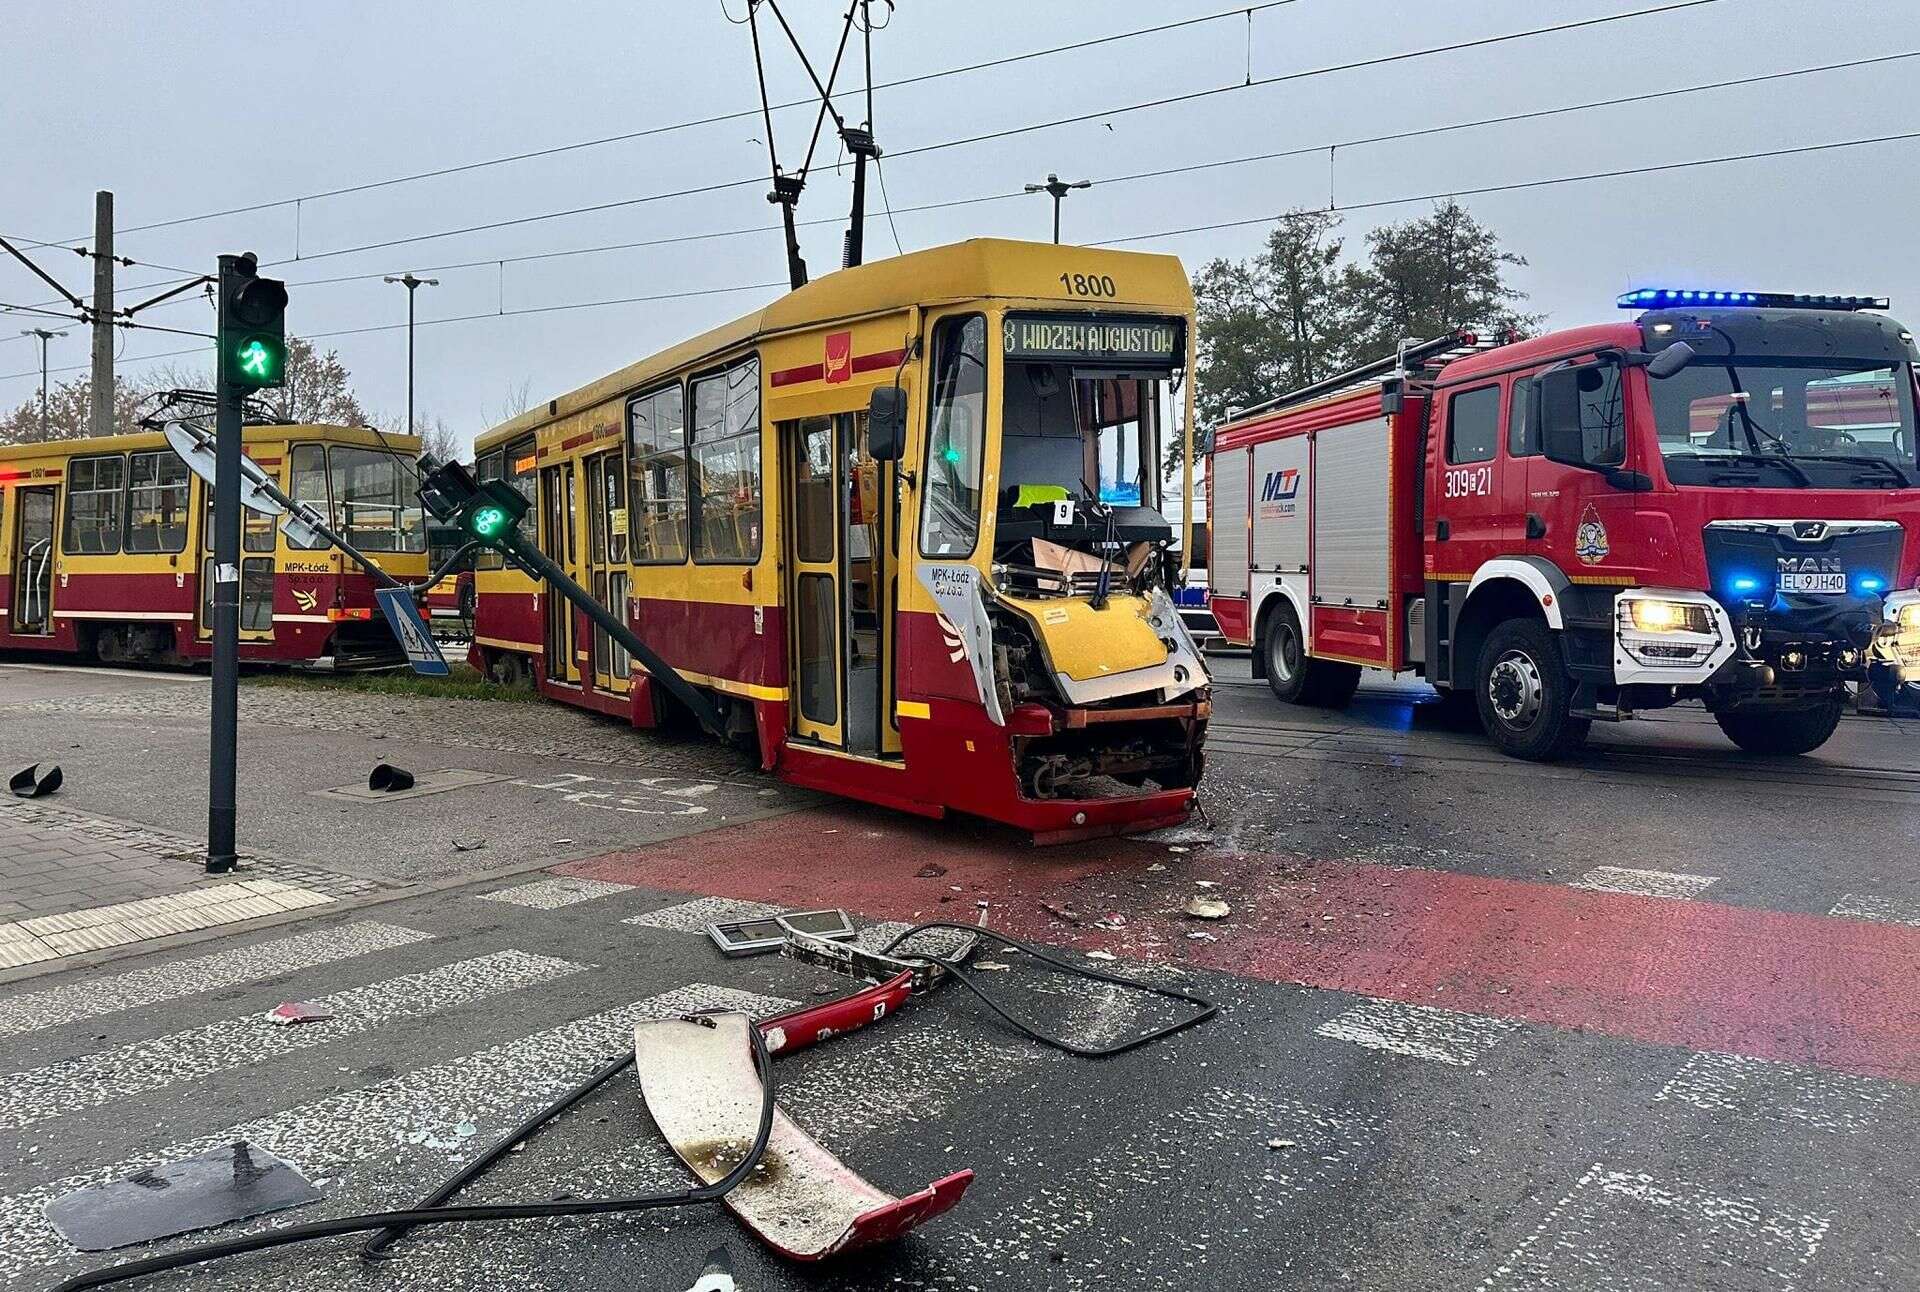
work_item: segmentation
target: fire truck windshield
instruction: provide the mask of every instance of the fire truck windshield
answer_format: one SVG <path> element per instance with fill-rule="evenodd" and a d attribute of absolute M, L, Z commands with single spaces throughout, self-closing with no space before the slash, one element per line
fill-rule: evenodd
<path fill-rule="evenodd" d="M 1829 359 L 1747 359 L 1737 356 L 1700 360 L 1668 378 L 1648 382 L 1658 438 L 1669 479 L 1676 485 L 1795 487 L 1884 489 L 1920 485 L 1920 459 L 1916 458 L 1915 384 L 1911 364 L 1873 366 Z"/>

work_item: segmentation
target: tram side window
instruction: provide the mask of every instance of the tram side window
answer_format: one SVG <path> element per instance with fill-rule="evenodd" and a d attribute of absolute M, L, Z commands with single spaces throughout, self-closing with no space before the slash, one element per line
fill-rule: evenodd
<path fill-rule="evenodd" d="M 354 546 L 369 552 L 425 552 L 424 515 L 418 505 L 407 505 L 408 487 L 400 460 L 390 453 L 374 449 L 335 445 L 329 448 L 334 523 Z"/>
<path fill-rule="evenodd" d="M 536 524 L 537 506 L 537 443 L 534 437 L 530 436 L 507 446 L 504 452 L 505 479 L 528 502 L 528 509 L 521 519 L 518 529 L 521 538 L 532 544 L 538 545 Z M 557 557 L 560 553 L 549 553 Z"/>
<path fill-rule="evenodd" d="M 292 449 L 291 458 L 290 494 L 298 501 L 310 505 L 323 516 L 331 516 L 324 445 L 315 444 L 299 444 Z M 324 540 L 317 540 L 311 543 L 296 543 L 289 535 L 289 544 L 305 550 L 313 550 L 327 546 Z"/>
<path fill-rule="evenodd" d="M 186 548 L 190 473 L 182 460 L 170 450 L 130 454 L 126 551 L 133 553 L 179 553 Z"/>
<path fill-rule="evenodd" d="M 64 553 L 78 555 L 116 554 L 120 551 L 125 471 L 125 458 L 116 456 L 72 459 L 68 468 L 67 512 L 62 545 Z"/>
<path fill-rule="evenodd" d="M 687 472 L 683 390 L 676 384 L 637 398 L 628 405 L 629 458 L 631 477 L 629 518 L 632 558 L 635 564 L 680 563 L 686 559 L 688 532 Z"/>
<path fill-rule="evenodd" d="M 944 320 L 936 328 L 935 349 L 936 360 L 921 522 L 921 555 L 929 557 L 964 557 L 975 549 L 979 531 L 986 405 L 986 330 L 983 315 Z"/>
<path fill-rule="evenodd" d="M 724 372 L 694 382 L 691 445 L 695 507 L 694 555 L 697 562 L 753 562 L 761 551 L 762 501 L 759 362 L 752 356 Z"/>

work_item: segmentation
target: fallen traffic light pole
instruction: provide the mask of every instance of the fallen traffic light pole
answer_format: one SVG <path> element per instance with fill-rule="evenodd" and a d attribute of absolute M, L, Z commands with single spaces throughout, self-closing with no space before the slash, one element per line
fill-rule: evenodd
<path fill-rule="evenodd" d="M 499 553 L 533 578 L 542 579 L 614 639 L 644 667 L 650 676 L 717 738 L 727 739 L 726 723 L 710 700 L 683 678 L 614 614 L 520 533 L 519 524 L 529 510 L 529 502 L 505 481 L 478 482 L 460 462 L 437 464 L 425 454 L 420 461 L 426 472 L 418 490 L 423 504 L 437 519 L 459 526 L 470 539 Z"/>

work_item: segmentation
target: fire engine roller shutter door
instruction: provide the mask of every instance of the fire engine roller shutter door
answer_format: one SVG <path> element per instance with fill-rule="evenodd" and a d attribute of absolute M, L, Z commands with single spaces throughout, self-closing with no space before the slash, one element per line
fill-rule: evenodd
<path fill-rule="evenodd" d="M 1306 572 L 1309 560 L 1308 528 L 1311 522 L 1310 440 L 1304 434 L 1255 445 L 1253 452 L 1254 482 L 1253 496 L 1252 567 L 1257 571 L 1288 574 Z"/>
<path fill-rule="evenodd" d="M 1323 430 L 1316 435 L 1312 476 L 1314 537 L 1313 600 L 1315 605 L 1377 609 L 1386 606 L 1389 593 L 1389 484 L 1388 423 L 1383 419 Z"/>
<path fill-rule="evenodd" d="M 1210 463 L 1212 486 L 1210 577 L 1213 591 L 1219 596 L 1244 598 L 1248 593 L 1249 537 L 1247 526 L 1249 450 L 1233 450 L 1214 454 Z"/>

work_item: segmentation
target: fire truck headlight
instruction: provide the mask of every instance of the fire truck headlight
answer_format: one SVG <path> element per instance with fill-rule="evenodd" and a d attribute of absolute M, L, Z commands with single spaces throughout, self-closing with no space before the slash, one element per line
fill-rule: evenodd
<path fill-rule="evenodd" d="M 1726 641 L 1712 605 L 1702 596 L 1696 598 L 1634 589 L 1620 594 L 1616 600 L 1615 627 L 1619 647 L 1636 663 L 1648 667 L 1696 668 L 1709 662 Z"/>
<path fill-rule="evenodd" d="M 1895 623 L 1902 632 L 1920 630 L 1920 600 L 1916 600 L 1900 608 L 1895 618 Z"/>
<path fill-rule="evenodd" d="M 1717 637 L 1712 615 L 1704 605 L 1653 598 L 1637 598 L 1624 601 L 1623 608 L 1632 627 L 1642 633 L 1693 633 Z"/>

